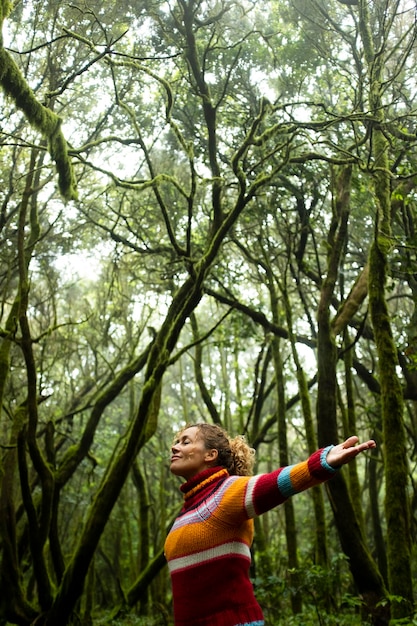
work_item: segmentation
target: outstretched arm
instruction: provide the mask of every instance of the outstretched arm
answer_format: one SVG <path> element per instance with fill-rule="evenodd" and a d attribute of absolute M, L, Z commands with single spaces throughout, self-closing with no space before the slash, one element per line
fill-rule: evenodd
<path fill-rule="evenodd" d="M 229 520 L 234 516 L 235 521 L 242 513 L 240 502 L 244 506 L 244 516 L 252 518 L 265 512 L 281 504 L 294 495 L 328 480 L 335 475 L 337 468 L 347 463 L 357 456 L 362 451 L 376 447 L 376 443 L 372 440 L 360 444 L 357 436 L 351 436 L 344 443 L 319 449 L 310 456 L 306 461 L 280 468 L 269 473 L 261 474 L 249 477 L 231 477 L 235 480 L 227 488 L 222 501 Z"/>
<path fill-rule="evenodd" d="M 356 436 L 351 436 L 342 443 L 334 446 L 330 450 L 327 455 L 326 460 L 329 465 L 334 468 L 337 468 L 349 462 L 362 452 L 369 449 L 375 448 L 376 444 L 374 440 L 369 440 L 363 443 L 359 443 L 359 438 Z"/>

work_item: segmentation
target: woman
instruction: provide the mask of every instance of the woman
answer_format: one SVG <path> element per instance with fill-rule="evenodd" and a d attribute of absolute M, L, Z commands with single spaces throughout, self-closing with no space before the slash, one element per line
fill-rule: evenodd
<path fill-rule="evenodd" d="M 184 497 L 183 507 L 166 540 L 165 550 L 172 582 L 175 622 L 175 626 L 262 626 L 264 622 L 262 611 L 255 598 L 249 577 L 250 549 L 253 538 L 253 516 L 261 514 L 282 503 L 292 495 L 328 480 L 340 466 L 350 461 L 361 452 L 377 445 L 372 439 L 359 445 L 357 436 L 349 437 L 344 443 L 319 450 L 302 463 L 278 469 L 271 473 L 251 476 L 254 458 L 253 451 L 241 437 L 230 438 L 224 430 L 215 425 L 197 423 L 182 430 L 172 447 L 170 471 L 186 480 L 181 487 Z"/>

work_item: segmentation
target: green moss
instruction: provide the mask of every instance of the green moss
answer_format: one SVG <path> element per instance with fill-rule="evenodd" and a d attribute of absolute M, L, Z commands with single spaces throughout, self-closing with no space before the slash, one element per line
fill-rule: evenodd
<path fill-rule="evenodd" d="M 77 199 L 76 183 L 71 162 L 68 155 L 67 144 L 61 129 L 61 119 L 53 112 L 38 101 L 13 59 L 6 50 L 0 47 L 0 83 L 5 93 L 14 101 L 16 105 L 25 115 L 31 126 L 39 130 L 48 141 L 51 156 L 55 163 L 58 174 L 58 183 L 60 192 L 65 200 Z"/>
<path fill-rule="evenodd" d="M 12 10 L 13 4 L 11 0 L 0 0 L 0 29 L 2 25 L 5 18 L 6 19 Z"/>
<path fill-rule="evenodd" d="M 390 319 L 385 297 L 385 286 L 387 271 L 387 261 L 383 246 L 379 247 L 379 237 L 373 244 L 370 253 L 370 270 L 369 291 L 371 315 L 378 353 L 384 440 L 386 444 L 385 459 L 385 475 L 386 485 L 385 508 L 387 524 L 387 542 L 388 572 L 390 593 L 403 598 L 401 602 L 393 603 L 391 609 L 393 618 L 402 618 L 409 615 L 411 611 L 413 595 L 410 564 L 410 513 L 407 493 L 408 483 L 407 455 L 405 441 L 406 437 L 403 417 L 404 405 L 401 385 L 396 373 L 397 359 L 397 352 L 390 324 Z"/>

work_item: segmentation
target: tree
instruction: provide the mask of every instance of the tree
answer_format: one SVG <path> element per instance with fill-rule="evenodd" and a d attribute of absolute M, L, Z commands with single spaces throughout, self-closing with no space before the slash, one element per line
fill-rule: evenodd
<path fill-rule="evenodd" d="M 372 155 L 374 162 L 373 182 L 377 208 L 374 239 L 370 251 L 370 309 L 379 359 L 384 439 L 386 444 L 385 459 L 386 502 L 388 575 L 390 590 L 396 597 L 392 607 L 392 617 L 397 618 L 409 618 L 413 611 L 413 590 L 411 568 L 409 505 L 407 495 L 408 470 L 406 461 L 407 457 L 403 416 L 404 407 L 402 390 L 396 371 L 397 360 L 395 344 L 389 318 L 385 295 L 387 264 L 387 254 L 390 246 L 391 230 L 391 193 L 389 143 L 381 128 L 385 121 L 385 117 L 381 87 L 384 77 L 384 55 L 377 54 L 374 39 L 370 31 L 370 18 L 365 2 L 359 5 L 361 31 L 365 54 L 369 69 L 370 97 L 369 107 L 375 119 L 376 125 L 371 129 L 374 150 Z M 387 35 L 391 15 L 385 28 L 384 36 Z M 401 534 L 402 541 L 397 540 Z"/>

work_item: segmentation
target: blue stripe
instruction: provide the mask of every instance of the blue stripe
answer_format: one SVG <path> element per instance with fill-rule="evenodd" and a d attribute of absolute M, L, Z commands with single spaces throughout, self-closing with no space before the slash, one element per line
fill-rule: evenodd
<path fill-rule="evenodd" d="M 330 472 L 334 473 L 338 470 L 337 469 L 329 465 L 326 459 L 327 459 L 327 455 L 332 448 L 335 446 L 331 445 L 328 446 L 322 450 L 320 457 L 321 464 L 323 468 Z"/>
<path fill-rule="evenodd" d="M 278 488 L 284 497 L 288 498 L 296 494 L 298 492 L 294 488 L 291 481 L 290 473 L 293 466 L 287 466 L 279 473 L 277 482 Z"/>
<path fill-rule="evenodd" d="M 263 620 L 261 621 L 257 621 L 241 623 L 234 625 L 237 626 L 264 626 L 265 622 Z"/>

